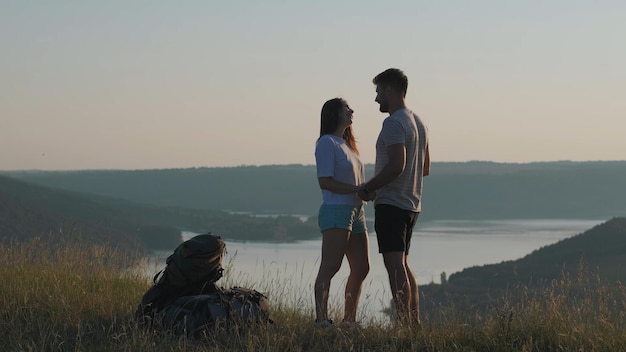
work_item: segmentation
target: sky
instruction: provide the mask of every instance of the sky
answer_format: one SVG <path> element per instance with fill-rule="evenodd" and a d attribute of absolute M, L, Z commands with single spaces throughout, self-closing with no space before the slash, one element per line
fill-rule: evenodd
<path fill-rule="evenodd" d="M 315 164 L 314 149 L 319 133 L 320 109 L 326 100 L 342 96 L 354 110 L 354 129 L 363 162 L 374 163 L 376 137 L 386 115 L 379 112 L 372 77 L 390 67 L 401 68 L 410 79 L 406 103 L 429 127 L 432 162 L 476 160 L 517 163 L 541 161 L 626 160 L 626 20 L 626 2 L 620 0 L 432 1 L 411 0 L 221 1 L 212 0 L 162 1 L 53 1 L 3 0 L 0 4 L 0 170 L 152 169 L 290 164 Z"/>

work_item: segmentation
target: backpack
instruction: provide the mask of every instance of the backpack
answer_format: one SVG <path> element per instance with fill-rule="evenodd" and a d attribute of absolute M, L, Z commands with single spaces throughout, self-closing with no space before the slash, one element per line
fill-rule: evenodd
<path fill-rule="evenodd" d="M 194 334 L 199 331 L 219 325 L 230 325 L 231 321 L 238 324 L 261 321 L 269 323 L 269 305 L 265 296 L 254 290 L 236 287 L 229 290 L 218 287 L 216 283 L 223 275 L 222 261 L 226 245 L 220 236 L 209 233 L 196 236 L 180 244 L 166 260 L 166 268 L 158 272 L 153 279 L 153 286 L 144 294 L 135 314 L 141 325 L 172 329 L 177 332 L 185 331 Z"/>
<path fill-rule="evenodd" d="M 223 289 L 207 294 L 180 297 L 160 311 L 154 317 L 154 325 L 160 329 L 171 331 L 176 334 L 185 334 L 189 336 L 199 337 L 204 333 L 220 329 L 237 328 L 257 324 L 273 323 L 269 316 L 269 305 L 266 297 L 262 294 L 255 290 L 238 287 L 234 287 L 230 289 Z"/>

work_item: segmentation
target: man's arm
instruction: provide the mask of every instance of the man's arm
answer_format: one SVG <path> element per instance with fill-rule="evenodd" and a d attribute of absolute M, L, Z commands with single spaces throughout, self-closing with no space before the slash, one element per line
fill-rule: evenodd
<path fill-rule="evenodd" d="M 364 186 L 367 191 L 373 192 L 396 179 L 404 170 L 406 163 L 406 149 L 403 143 L 390 145 L 386 149 L 388 157 L 388 162 L 379 173 L 367 182 L 366 182 Z"/>
<path fill-rule="evenodd" d="M 423 174 L 423 176 L 426 176 L 430 174 L 430 163 L 429 146 L 427 145 L 426 147 L 424 159 Z"/>

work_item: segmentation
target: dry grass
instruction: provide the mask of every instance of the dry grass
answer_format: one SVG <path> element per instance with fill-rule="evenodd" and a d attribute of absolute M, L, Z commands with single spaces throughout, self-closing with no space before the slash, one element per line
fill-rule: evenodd
<path fill-rule="evenodd" d="M 626 290 L 621 285 L 614 289 L 602 286 L 582 273 L 578 278 L 562 278 L 539 296 L 521 288 L 487 314 L 463 315 L 455 314 L 454 303 L 443 312 L 427 312 L 424 316 L 424 328 L 415 329 L 385 324 L 370 324 L 363 328 L 351 330 L 315 328 L 312 324 L 312 313 L 301 302 L 310 300 L 311 292 L 302 292 L 293 278 L 279 279 L 272 275 L 262 279 L 264 286 L 255 288 L 268 294 L 272 307 L 273 325 L 252 327 L 236 331 L 217 331 L 199 340 L 142 330 L 135 323 L 132 314 L 149 284 L 145 276 L 128 269 L 138 265 L 139 257 L 106 246 L 75 241 L 52 244 L 39 239 L 25 243 L 0 243 L 0 345 L 7 351 L 319 351 L 626 351 Z"/>

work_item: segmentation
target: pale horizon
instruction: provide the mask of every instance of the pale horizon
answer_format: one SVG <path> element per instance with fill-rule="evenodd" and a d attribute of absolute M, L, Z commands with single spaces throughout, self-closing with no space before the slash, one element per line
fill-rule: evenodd
<path fill-rule="evenodd" d="M 0 169 L 0 172 L 13 173 L 46 172 L 57 172 L 110 171 L 149 171 L 154 170 L 158 171 L 173 170 L 198 169 L 244 168 L 249 167 L 278 167 L 291 166 L 314 167 L 316 164 L 290 163 L 283 164 L 246 164 L 222 166 L 189 166 L 167 167 L 130 168 L 98 168 L 74 169 Z M 614 160 L 552 160 L 540 161 L 514 162 L 482 160 L 450 161 L 434 161 L 434 165 L 441 164 L 460 164 L 483 163 L 491 163 L 499 165 L 519 165 L 542 164 L 555 164 L 570 163 L 574 164 L 595 163 L 626 163 L 626 159 L 616 159 Z M 365 166 L 373 166 L 375 163 L 366 163 Z M 437 168 L 432 172 L 437 174 Z"/>
<path fill-rule="evenodd" d="M 423 1 L 282 3 L 275 1 L 190 2 L 141 4 L 116 1 L 81 3 L 7 0 L 0 3 L 0 170 L 126 170 L 314 164 L 314 145 L 319 133 L 319 112 L 325 100 L 342 96 L 354 110 L 354 128 L 363 163 L 374 163 L 374 144 L 385 115 L 378 111 L 372 77 L 389 67 L 401 68 L 410 79 L 406 105 L 420 115 L 429 128 L 432 162 L 483 161 L 501 163 L 520 163 L 566 161 L 621 161 L 626 159 L 626 68 L 626 47 L 622 44 L 626 29 L 626 3 L 618 1 L 430 2 Z"/>

